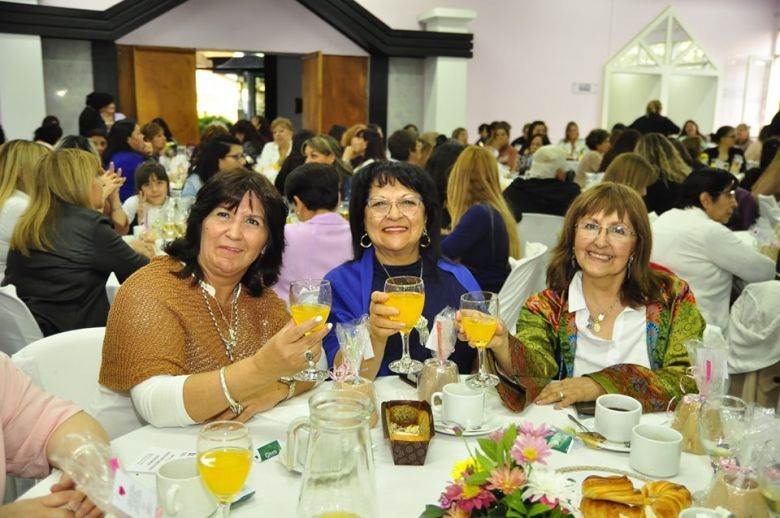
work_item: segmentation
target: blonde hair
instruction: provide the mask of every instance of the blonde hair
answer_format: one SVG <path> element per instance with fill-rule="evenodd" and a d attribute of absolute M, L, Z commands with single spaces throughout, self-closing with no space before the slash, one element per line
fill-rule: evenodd
<path fill-rule="evenodd" d="M 751 191 L 754 197 L 758 198 L 758 195 L 763 195 L 774 196 L 776 200 L 780 201 L 780 152 L 778 152 L 752 187 Z"/>
<path fill-rule="evenodd" d="M 45 146 L 24 140 L 12 140 L 0 146 L 0 207 L 2 207 L 15 190 L 19 190 L 29 195 L 32 191 L 34 180 L 34 172 L 37 161 L 49 151 Z"/>
<path fill-rule="evenodd" d="M 281 126 L 285 129 L 287 129 L 292 132 L 295 131 L 291 120 L 283 117 L 278 117 L 272 121 L 270 128 L 271 128 L 272 133 L 277 127 Z"/>
<path fill-rule="evenodd" d="M 30 195 L 30 204 L 17 223 L 10 242 L 10 248 L 18 251 L 25 256 L 29 256 L 31 248 L 44 251 L 51 249 L 57 222 L 61 215 L 63 205 L 69 204 L 94 209 L 91 197 L 92 183 L 100 171 L 100 160 L 92 153 L 78 149 L 59 149 L 47 154 L 39 160 L 36 168 L 34 187 Z"/>
<path fill-rule="evenodd" d="M 499 182 L 497 162 L 490 151 L 483 147 L 469 145 L 462 152 L 453 166 L 449 178 L 447 188 L 447 205 L 452 221 L 452 228 L 456 227 L 460 219 L 469 208 L 480 203 L 486 203 L 496 210 L 500 215 L 504 223 L 509 242 L 509 256 L 519 259 L 521 255 L 521 249 L 519 237 L 516 228 L 517 224 L 504 199 Z"/>
<path fill-rule="evenodd" d="M 641 137 L 636 147 L 635 152 L 647 160 L 655 169 L 659 177 L 664 183 L 673 182 L 682 183 L 690 172 L 691 168 L 684 161 L 677 150 L 672 144 L 667 137 L 657 133 L 650 133 Z"/>
<path fill-rule="evenodd" d="M 603 180 L 625 185 L 629 186 L 641 194 L 643 192 L 658 179 L 658 174 L 651 164 L 644 157 L 632 152 L 619 154 L 607 168 Z"/>

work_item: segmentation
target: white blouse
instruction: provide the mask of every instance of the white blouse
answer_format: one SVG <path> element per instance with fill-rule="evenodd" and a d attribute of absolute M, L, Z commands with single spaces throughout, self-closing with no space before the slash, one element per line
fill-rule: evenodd
<path fill-rule="evenodd" d="M 574 376 L 583 376 L 619 364 L 633 364 L 651 368 L 647 348 L 646 305 L 638 308 L 625 307 L 615 320 L 611 341 L 593 335 L 587 327 L 590 314 L 586 304 L 582 288 L 582 273 L 577 271 L 569 286 L 569 311 L 574 313 L 577 330 L 577 345 L 574 360 Z"/>

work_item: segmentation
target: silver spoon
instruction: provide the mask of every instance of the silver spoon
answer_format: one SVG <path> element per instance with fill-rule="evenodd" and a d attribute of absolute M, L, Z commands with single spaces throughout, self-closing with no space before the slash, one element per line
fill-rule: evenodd
<path fill-rule="evenodd" d="M 592 431 L 571 414 L 567 414 L 570 420 L 574 422 L 583 432 L 578 433 L 577 435 L 582 438 L 587 446 L 589 443 L 588 439 L 594 443 L 597 447 L 602 443 L 608 441 L 603 435 L 596 431 Z M 630 440 L 622 443 L 625 447 L 630 448 L 631 445 Z"/>

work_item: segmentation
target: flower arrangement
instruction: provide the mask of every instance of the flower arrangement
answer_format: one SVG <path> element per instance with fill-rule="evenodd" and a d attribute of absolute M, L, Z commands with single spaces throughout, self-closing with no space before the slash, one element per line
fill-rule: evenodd
<path fill-rule="evenodd" d="M 570 516 L 574 498 L 573 483 L 546 466 L 546 459 L 552 451 L 545 439 L 554 432 L 544 424 L 536 428 L 526 421 L 518 427 L 513 424 L 506 429 L 495 432 L 485 439 L 478 439 L 478 447 L 473 454 L 469 448 L 469 458 L 456 463 L 452 471 L 453 482 L 447 486 L 440 497 L 438 505 L 427 505 L 420 518 L 459 518 L 496 517 L 519 518 L 529 517 L 552 518 Z"/>

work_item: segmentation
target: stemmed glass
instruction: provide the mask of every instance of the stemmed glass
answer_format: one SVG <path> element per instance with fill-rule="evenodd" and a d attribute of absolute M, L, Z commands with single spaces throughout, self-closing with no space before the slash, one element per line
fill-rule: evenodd
<path fill-rule="evenodd" d="M 702 404 L 698 416 L 698 423 L 699 435 L 702 446 L 710 457 L 712 468 L 717 471 L 718 463 L 721 458 L 733 456 L 735 449 L 745 433 L 750 416 L 747 403 L 742 399 L 732 396 L 716 394 L 706 398 Z"/>
<path fill-rule="evenodd" d="M 476 291 L 463 294 L 460 300 L 461 323 L 468 338 L 478 350 L 479 369 L 477 374 L 467 378 L 466 383 L 473 388 L 487 388 L 495 386 L 499 383 L 498 377 L 487 372 L 485 364 L 486 347 L 494 335 L 498 327 L 499 311 L 498 295 L 493 292 Z"/>
<path fill-rule="evenodd" d="M 425 293 L 423 279 L 415 276 L 398 276 L 388 278 L 385 283 L 384 290 L 389 297 L 385 305 L 396 308 L 400 312 L 398 316 L 390 317 L 391 320 L 403 322 L 406 326 L 400 331 L 402 343 L 402 354 L 401 358 L 390 363 L 389 368 L 393 373 L 404 374 L 415 373 L 422 370 L 422 363 L 411 358 L 409 351 L 409 335 L 421 316 L 425 300 Z"/>
<path fill-rule="evenodd" d="M 332 289 L 329 281 L 320 279 L 303 279 L 291 282 L 289 294 L 290 311 L 295 322 L 299 325 L 308 320 L 318 316 L 322 317 L 322 322 L 310 332 L 320 331 L 325 325 L 330 312 L 332 301 Z M 327 371 L 318 369 L 309 350 L 305 354 L 308 364 L 307 368 L 295 374 L 293 378 L 299 381 L 319 382 L 326 379 L 329 375 Z"/>
<path fill-rule="evenodd" d="M 234 421 L 216 421 L 205 425 L 200 431 L 197 444 L 198 458 L 198 468 L 202 479 L 205 485 L 218 501 L 218 509 L 214 516 L 225 518 L 229 517 L 231 503 L 240 492 L 250 470 L 252 459 L 252 441 L 247 427 L 242 423 Z"/>
<path fill-rule="evenodd" d="M 763 450 L 762 461 L 759 465 L 758 472 L 758 481 L 761 492 L 769 510 L 772 518 L 780 518 L 780 448 L 776 442 L 768 448 Z"/>

